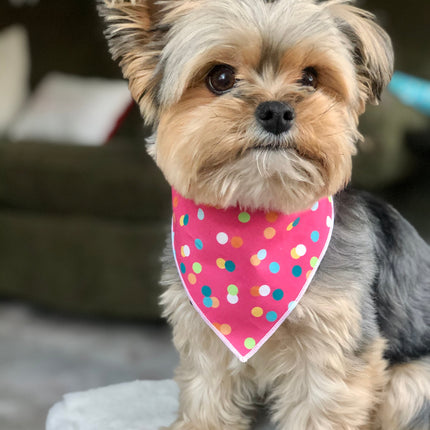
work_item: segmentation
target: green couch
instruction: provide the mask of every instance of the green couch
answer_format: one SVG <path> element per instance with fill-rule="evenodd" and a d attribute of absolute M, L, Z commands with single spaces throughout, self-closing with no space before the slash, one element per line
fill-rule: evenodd
<path fill-rule="evenodd" d="M 103 147 L 62 146 L 31 142 L 31 143 L 0 143 L 0 291 L 2 296 L 23 299 L 49 308 L 94 315 L 155 319 L 159 316 L 157 305 L 159 269 L 159 258 L 169 226 L 170 192 L 161 175 L 142 147 L 131 147 L 119 141 Z"/>

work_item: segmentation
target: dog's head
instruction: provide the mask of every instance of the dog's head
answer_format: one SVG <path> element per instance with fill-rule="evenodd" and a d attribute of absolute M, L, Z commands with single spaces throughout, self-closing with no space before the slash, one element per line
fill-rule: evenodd
<path fill-rule="evenodd" d="M 305 209 L 321 197 L 338 192 L 350 179 L 351 159 L 360 136 L 357 130 L 358 118 L 368 102 L 375 103 L 392 76 L 393 56 L 390 38 L 375 22 L 372 15 L 341 0 L 318 2 L 311 0 L 130 0 L 104 0 L 99 8 L 107 23 L 107 35 L 113 57 L 119 61 L 132 93 L 146 121 L 153 125 L 156 133 L 149 149 L 167 179 L 183 196 L 201 203 L 225 207 L 239 204 L 250 209 L 260 208 L 289 212 Z"/>

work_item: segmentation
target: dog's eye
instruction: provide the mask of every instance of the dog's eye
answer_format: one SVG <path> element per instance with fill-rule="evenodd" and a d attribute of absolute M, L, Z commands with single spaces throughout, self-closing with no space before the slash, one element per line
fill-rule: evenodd
<path fill-rule="evenodd" d="M 218 65 L 211 69 L 211 70 L 207 76 L 207 85 L 210 91 L 217 95 L 221 95 L 227 92 L 233 88 L 236 83 L 236 78 L 234 69 L 228 65 Z"/>
<path fill-rule="evenodd" d="M 302 73 L 302 77 L 300 81 L 300 84 L 304 86 L 309 86 L 315 88 L 317 87 L 318 83 L 318 75 L 316 70 L 312 67 L 308 67 L 304 69 Z"/>

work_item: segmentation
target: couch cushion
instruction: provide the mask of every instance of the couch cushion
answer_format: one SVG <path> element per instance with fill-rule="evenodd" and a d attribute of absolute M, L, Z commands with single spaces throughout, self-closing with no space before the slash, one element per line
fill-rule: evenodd
<path fill-rule="evenodd" d="M 169 228 L 169 224 L 154 221 L 142 223 L 95 219 L 78 216 L 54 216 L 2 210 L 0 216 L 0 296 L 23 300 L 59 311 L 85 315 L 154 320 L 160 318 L 160 310 L 157 304 L 161 290 L 158 283 L 160 268 L 160 257 Z"/>
<path fill-rule="evenodd" d="M 59 145 L 33 142 L 29 143 L 14 143 L 0 142 L 0 207 L 44 213 L 92 216 L 126 220 L 167 219 L 170 215 L 170 189 L 153 161 L 147 154 L 143 144 L 133 146 L 124 142 L 115 141 L 111 144 L 100 147 L 86 147 L 71 145 Z"/>

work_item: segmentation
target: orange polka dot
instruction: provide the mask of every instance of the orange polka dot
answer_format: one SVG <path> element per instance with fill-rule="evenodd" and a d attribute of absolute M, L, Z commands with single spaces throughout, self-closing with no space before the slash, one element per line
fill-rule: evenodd
<path fill-rule="evenodd" d="M 260 307 L 254 307 L 251 312 L 254 317 L 258 317 L 257 318 L 262 316 L 263 314 L 263 309 Z"/>
<path fill-rule="evenodd" d="M 276 235 L 276 231 L 273 227 L 269 227 L 264 230 L 264 237 L 267 239 L 271 239 Z"/>
<path fill-rule="evenodd" d="M 255 297 L 259 297 L 260 296 L 259 289 L 261 287 L 257 286 L 253 286 L 255 287 L 252 287 L 250 291 L 251 295 Z"/>
<path fill-rule="evenodd" d="M 222 334 L 226 336 L 230 334 L 232 330 L 230 326 L 231 325 L 226 324 L 222 324 L 219 329 Z"/>
<path fill-rule="evenodd" d="M 306 278 L 309 278 L 310 274 L 311 276 L 312 270 L 309 270 L 306 274 Z"/>
<path fill-rule="evenodd" d="M 279 215 L 278 213 L 274 212 L 268 212 L 270 213 L 266 213 L 266 220 L 269 222 L 274 222 L 278 219 Z"/>
<path fill-rule="evenodd" d="M 172 217 L 173 218 L 173 222 L 175 225 L 176 221 L 176 216 L 174 213 Z"/>
<path fill-rule="evenodd" d="M 212 308 L 218 308 L 220 305 L 219 299 L 215 297 L 211 297 L 213 305 L 212 304 Z"/>
<path fill-rule="evenodd" d="M 178 205 L 179 201 L 178 196 L 175 196 L 173 200 L 173 206 L 175 209 Z"/>
<path fill-rule="evenodd" d="M 240 248 L 243 244 L 243 239 L 240 237 L 236 236 L 231 239 L 231 243 L 234 248 Z"/>
<path fill-rule="evenodd" d="M 220 330 L 221 326 L 222 325 L 216 322 L 214 322 L 213 325 L 217 330 Z"/>
<path fill-rule="evenodd" d="M 197 280 L 195 275 L 192 273 L 191 272 L 188 276 L 188 278 L 189 282 L 193 285 L 195 284 Z"/>
<path fill-rule="evenodd" d="M 225 260 L 221 258 L 218 258 L 216 261 L 217 266 L 221 269 L 225 269 Z"/>
<path fill-rule="evenodd" d="M 258 257 L 257 255 L 253 255 L 250 260 L 251 264 L 254 266 L 258 266 L 261 262 L 261 261 Z"/>

